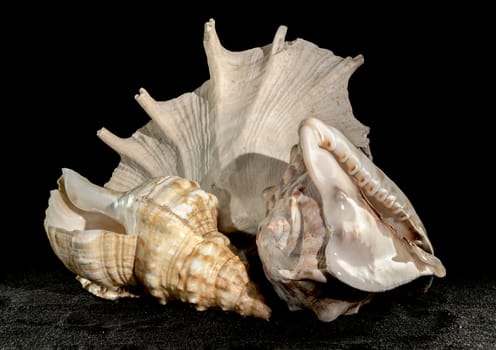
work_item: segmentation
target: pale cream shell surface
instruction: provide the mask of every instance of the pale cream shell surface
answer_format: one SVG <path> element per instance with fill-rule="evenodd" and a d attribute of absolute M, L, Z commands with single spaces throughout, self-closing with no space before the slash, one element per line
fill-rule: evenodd
<path fill-rule="evenodd" d="M 230 52 L 222 46 L 215 30 L 215 22 L 211 20 L 205 24 L 204 44 L 211 78 L 197 89 L 168 101 L 156 101 L 143 88 L 135 98 L 153 120 L 128 138 L 119 138 L 104 128 L 98 132 L 100 138 L 120 154 L 122 160 L 105 187 L 113 190 L 126 191 L 153 177 L 176 175 L 199 182 L 203 189 L 215 195 L 219 201 L 219 227 L 221 232 L 243 231 L 255 233 L 259 222 L 265 215 L 263 202 L 260 195 L 265 188 L 276 183 L 289 162 L 288 150 L 298 142 L 297 126 L 304 118 L 317 117 L 340 130 L 358 147 L 370 155 L 367 138 L 368 128 L 354 118 L 348 97 L 347 86 L 349 77 L 363 61 L 362 56 L 342 58 L 305 40 L 285 41 L 286 27 L 279 27 L 272 44 L 239 52 Z"/>

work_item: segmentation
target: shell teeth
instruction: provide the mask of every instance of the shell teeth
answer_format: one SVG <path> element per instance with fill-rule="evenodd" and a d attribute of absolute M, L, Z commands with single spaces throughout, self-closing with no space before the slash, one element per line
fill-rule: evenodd
<path fill-rule="evenodd" d="M 404 207 L 400 204 L 402 203 L 395 202 L 392 207 L 392 211 L 394 214 L 398 214 L 404 210 Z"/>
<path fill-rule="evenodd" d="M 391 207 L 395 204 L 396 198 L 397 197 L 393 195 L 389 195 L 384 201 L 384 206 L 387 208 L 393 208 Z"/>
<path fill-rule="evenodd" d="M 371 178 L 369 182 L 365 185 L 365 189 L 368 196 L 374 196 L 380 188 L 380 186 L 379 182 L 375 179 L 373 179 Z"/>
<path fill-rule="evenodd" d="M 388 190 L 384 188 L 379 188 L 376 193 L 375 196 L 379 201 L 383 202 L 386 198 L 388 194 Z"/>
<path fill-rule="evenodd" d="M 350 153 L 349 152 L 345 152 L 347 153 L 344 153 L 340 156 L 338 156 L 338 161 L 342 163 L 344 163 L 348 162 L 350 157 Z M 352 160 L 351 159 L 350 164 L 346 164 L 350 167 L 351 167 L 356 164 L 351 163 L 354 161 Z"/>
<path fill-rule="evenodd" d="M 368 184 L 371 179 L 371 175 L 368 171 L 363 168 L 362 167 L 361 171 L 356 174 L 355 177 L 358 182 L 359 187 L 363 188 L 364 187 Z"/>

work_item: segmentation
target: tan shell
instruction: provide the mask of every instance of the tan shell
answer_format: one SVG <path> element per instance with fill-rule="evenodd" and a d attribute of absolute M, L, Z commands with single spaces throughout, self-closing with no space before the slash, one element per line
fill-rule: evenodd
<path fill-rule="evenodd" d="M 168 101 L 155 101 L 143 88 L 135 98 L 153 120 L 128 138 L 122 139 L 102 128 L 97 135 L 121 155 L 121 162 L 105 187 L 113 190 L 127 191 L 151 178 L 167 175 L 177 175 L 199 182 L 203 189 L 214 194 L 219 200 L 219 230 L 223 232 L 242 231 L 254 233 L 265 212 L 261 194 L 266 187 L 274 185 L 283 173 L 289 160 L 288 149 L 298 142 L 297 128 L 304 117 L 317 117 L 340 130 L 357 146 L 369 154 L 367 134 L 369 130 L 354 118 L 347 92 L 348 78 L 363 61 L 362 56 L 342 58 L 305 40 L 285 41 L 286 27 L 279 27 L 272 44 L 240 52 L 231 52 L 222 47 L 215 30 L 215 22 L 211 20 L 205 24 L 204 44 L 211 78 L 194 91 Z"/>
<path fill-rule="evenodd" d="M 101 298 L 112 299 L 139 295 L 142 289 L 157 298 L 161 304 L 177 299 L 194 304 L 199 311 L 215 306 L 227 311 L 234 311 L 245 316 L 254 316 L 268 319 L 270 311 L 248 276 L 245 264 L 240 260 L 228 238 L 217 231 L 217 198 L 201 189 L 196 182 L 173 176 L 152 179 L 125 193 L 114 192 L 94 185 L 74 171 L 65 168 L 59 183 L 59 189 L 51 192 L 45 223 L 45 228 L 54 251 L 67 268 L 77 275 L 84 288 Z"/>
<path fill-rule="evenodd" d="M 443 278 L 445 270 L 440 260 L 433 255 L 433 249 L 420 219 L 407 198 L 399 188 L 339 131 L 316 119 L 311 118 L 303 121 L 299 130 L 300 142 L 292 151 L 290 163 L 278 185 L 266 190 L 264 194 L 267 206 L 267 216 L 260 224 L 257 236 L 257 247 L 267 278 L 271 281 L 280 297 L 288 302 L 290 309 L 310 308 L 322 321 L 331 321 L 340 315 L 357 312 L 360 306 L 369 301 L 373 292 L 385 291 L 407 283 L 419 277 L 433 275 Z M 333 289 L 343 289 L 342 284 L 348 286 L 348 294 L 341 298 L 331 297 Z"/>

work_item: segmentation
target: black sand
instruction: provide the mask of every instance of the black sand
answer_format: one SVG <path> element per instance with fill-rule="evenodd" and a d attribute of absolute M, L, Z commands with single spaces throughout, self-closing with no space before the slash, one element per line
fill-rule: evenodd
<path fill-rule="evenodd" d="M 49 348 L 74 349 L 305 349 L 494 349 L 496 342 L 496 281 L 485 278 L 479 279 L 446 278 L 436 280 L 427 294 L 411 297 L 396 293 L 382 295 L 363 308 L 357 315 L 343 316 L 331 323 L 321 323 L 311 312 L 290 312 L 280 303 L 273 304 L 273 313 L 269 322 L 214 310 L 198 312 L 187 304 L 171 303 L 163 306 L 148 298 L 123 300 L 115 302 L 100 299 L 83 290 L 71 274 L 62 269 L 14 278 L 0 284 L 0 349 L 32 349 Z"/>

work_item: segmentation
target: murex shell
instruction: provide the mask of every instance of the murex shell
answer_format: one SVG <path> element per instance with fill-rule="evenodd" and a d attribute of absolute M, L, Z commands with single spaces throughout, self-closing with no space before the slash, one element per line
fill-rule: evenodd
<path fill-rule="evenodd" d="M 121 139 L 104 128 L 97 133 L 100 138 L 120 154 L 122 160 L 105 187 L 119 191 L 127 191 L 149 179 L 166 175 L 176 175 L 199 182 L 203 189 L 215 195 L 219 201 L 219 230 L 224 233 L 242 231 L 255 234 L 259 223 L 266 216 L 261 194 L 264 189 L 275 184 L 283 173 L 289 161 L 289 149 L 298 142 L 297 126 L 304 118 L 316 117 L 339 129 L 357 146 L 369 154 L 368 129 L 354 118 L 348 97 L 347 82 L 352 73 L 363 61 L 362 56 L 342 58 L 305 40 L 285 41 L 286 27 L 280 26 L 271 45 L 239 52 L 231 52 L 222 47 L 215 30 L 215 22 L 211 20 L 205 24 L 204 45 L 210 72 L 210 79 L 194 91 L 167 101 L 155 101 L 143 88 L 135 98 L 153 120 L 128 138 Z"/>
<path fill-rule="evenodd" d="M 84 288 L 97 296 L 108 299 L 137 296 L 142 288 L 163 303 L 176 299 L 195 304 L 198 310 L 214 307 L 235 311 L 243 315 L 255 316 L 268 319 L 270 311 L 248 276 L 246 267 L 237 255 L 228 238 L 217 231 L 217 198 L 202 190 L 196 182 L 173 176 L 169 176 L 150 180 L 126 193 L 119 193 L 93 185 L 74 171 L 65 168 L 59 182 L 59 189 L 51 192 L 45 223 L 45 228 L 54 251 L 67 268 L 77 275 Z"/>
<path fill-rule="evenodd" d="M 258 252 L 268 279 L 272 282 L 278 295 L 287 302 L 291 310 L 310 308 L 322 321 L 330 321 L 342 314 L 354 313 L 371 298 L 373 292 L 382 292 L 409 282 L 421 276 L 434 275 L 443 278 L 445 270 L 440 260 L 433 255 L 433 249 L 423 225 L 410 202 L 400 189 L 338 130 L 323 123 L 319 120 L 311 118 L 302 122 L 299 129 L 300 141 L 292 150 L 290 163 L 278 185 L 264 191 L 267 208 L 267 217 L 260 223 L 257 239 Z M 343 288 L 342 283 L 357 290 L 347 289 L 345 297 L 332 297 L 333 293 Z"/>

